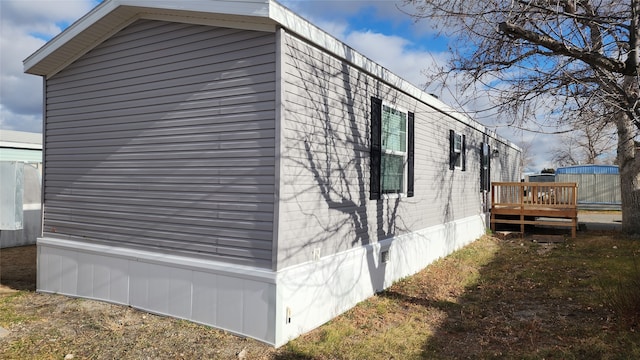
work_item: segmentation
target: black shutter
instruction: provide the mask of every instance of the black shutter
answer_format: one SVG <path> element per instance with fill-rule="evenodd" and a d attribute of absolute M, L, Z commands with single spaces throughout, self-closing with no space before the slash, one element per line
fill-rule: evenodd
<path fill-rule="evenodd" d="M 381 128 L 382 124 L 381 120 L 382 104 L 382 100 L 372 96 L 371 101 L 371 150 L 370 159 L 371 157 L 370 170 L 370 200 L 380 199 L 381 193 L 381 182 L 380 178 L 381 168 Z"/>
<path fill-rule="evenodd" d="M 466 136 L 464 135 L 462 135 L 462 141 L 461 158 L 462 156 L 461 163 L 462 171 L 466 171 Z"/>
<path fill-rule="evenodd" d="M 481 164 L 481 176 L 480 178 L 481 184 L 480 191 L 490 191 L 491 179 L 490 175 L 491 161 L 491 149 L 490 145 L 486 143 L 481 143 L 481 160 L 480 164 Z"/>
<path fill-rule="evenodd" d="M 408 125 L 407 123 L 408 130 L 407 169 L 407 197 L 413 197 L 414 195 L 414 143 L 414 113 L 410 112 L 408 114 Z"/>
<path fill-rule="evenodd" d="M 455 149 L 455 134 L 454 130 L 450 130 L 450 134 L 449 132 L 450 138 L 450 150 L 449 169 L 454 171 L 455 167 L 456 158 Z"/>
<path fill-rule="evenodd" d="M 486 184 L 485 186 L 487 191 L 491 191 L 491 160 L 492 154 L 490 145 L 487 146 L 488 153 L 486 163 L 487 170 L 486 171 Z"/>
<path fill-rule="evenodd" d="M 485 184 L 487 183 L 487 179 L 485 178 L 487 174 L 484 168 L 488 165 L 484 163 L 486 158 L 485 159 L 484 151 L 485 143 L 480 143 L 480 192 L 481 192 L 487 189 L 485 189 Z"/>

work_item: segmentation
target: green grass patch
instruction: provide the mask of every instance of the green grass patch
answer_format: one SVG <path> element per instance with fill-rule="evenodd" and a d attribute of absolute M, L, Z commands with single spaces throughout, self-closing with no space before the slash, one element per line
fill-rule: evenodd
<path fill-rule="evenodd" d="M 31 320 L 33 319 L 33 317 L 17 310 L 14 305 L 14 303 L 19 302 L 20 298 L 24 296 L 26 292 L 22 291 L 9 295 L 0 297 L 0 326 L 6 328 L 10 327 L 15 324 Z"/>

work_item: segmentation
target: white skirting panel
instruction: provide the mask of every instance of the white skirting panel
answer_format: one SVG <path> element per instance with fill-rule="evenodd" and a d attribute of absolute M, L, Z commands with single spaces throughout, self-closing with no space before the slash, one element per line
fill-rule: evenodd
<path fill-rule="evenodd" d="M 37 291 L 62 294 L 100 300 L 127 305 L 154 313 L 167 315 L 213 326 L 241 335 L 258 339 L 271 344 L 275 344 L 275 277 L 272 271 L 235 265 L 231 266 L 216 262 L 144 251 L 89 244 L 75 241 L 47 238 L 39 238 L 38 243 L 38 272 Z"/>
<path fill-rule="evenodd" d="M 38 291 L 100 300 L 127 305 L 151 312 L 189 320 L 219 328 L 279 346 L 298 336 L 319 326 L 400 279 L 418 272 L 429 264 L 478 238 L 485 232 L 483 218 L 479 215 L 454 222 L 437 226 L 337 254 L 324 257 L 319 260 L 284 269 L 277 273 L 267 270 L 147 251 L 127 249 L 52 238 L 38 238 Z M 388 251 L 388 262 L 381 262 L 381 251 Z"/>
<path fill-rule="evenodd" d="M 276 346 L 282 345 L 294 338 L 321 325 L 398 280 L 418 272 L 434 261 L 451 253 L 477 239 L 484 234 L 485 228 L 482 217 L 478 215 L 453 222 L 424 229 L 417 232 L 327 257 L 280 271 L 277 280 L 277 297 L 278 301 L 276 331 Z M 389 250 L 389 260 L 385 263 L 381 262 L 380 252 Z"/>

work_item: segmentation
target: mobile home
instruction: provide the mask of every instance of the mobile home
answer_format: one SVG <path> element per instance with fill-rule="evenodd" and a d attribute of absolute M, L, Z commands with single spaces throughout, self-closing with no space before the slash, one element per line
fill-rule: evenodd
<path fill-rule="evenodd" d="M 519 181 L 520 148 L 380 66 L 272 0 L 220 1 L 182 1 L 106 0 L 24 61 L 25 72 L 43 77 L 44 94 L 44 227 L 38 242 L 38 290 L 113 302 L 210 325 L 279 346 L 333 318 L 368 297 L 483 235 L 485 231 L 489 181 Z"/>

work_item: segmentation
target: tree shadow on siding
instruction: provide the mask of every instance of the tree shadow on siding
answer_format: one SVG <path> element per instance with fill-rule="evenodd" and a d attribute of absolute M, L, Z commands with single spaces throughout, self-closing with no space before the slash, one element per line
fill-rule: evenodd
<path fill-rule="evenodd" d="M 97 63 L 78 61 L 47 81 L 47 87 L 62 88 L 47 97 L 48 101 L 57 104 L 54 112 L 68 115 L 47 114 L 44 236 L 133 249 L 142 249 L 268 269 L 272 268 L 273 228 L 274 150 L 275 36 L 268 32 L 257 32 L 139 19 L 91 51 L 100 52 L 105 47 L 124 47 L 118 61 L 106 59 Z M 157 42 L 133 49 L 123 45 L 131 38 L 157 36 L 158 31 L 184 40 L 174 41 L 170 47 Z M 92 75 L 75 85 L 65 78 L 67 71 Z M 206 36 L 194 52 L 191 35 Z M 148 56 L 148 51 L 162 51 L 162 57 Z M 231 40 L 246 47 L 236 46 L 226 49 Z"/>
<path fill-rule="evenodd" d="M 399 218 L 398 213 L 402 199 L 396 198 L 369 200 L 370 108 L 370 96 L 387 97 L 381 84 L 362 72 L 357 70 L 344 61 L 340 62 L 313 49 L 292 47 L 294 52 L 292 70 L 296 74 L 288 74 L 299 90 L 297 94 L 287 94 L 288 99 L 284 117 L 287 124 L 294 123 L 295 129 L 287 129 L 286 148 L 282 163 L 292 164 L 286 171 L 295 170 L 295 174 L 286 174 L 281 191 L 287 194 L 287 188 L 294 188 L 293 193 L 283 197 L 283 201 L 295 203 L 303 218 L 296 228 L 297 237 L 304 240 L 290 249 L 279 249 L 286 254 L 283 260 L 298 263 L 310 260 L 314 249 L 320 248 L 323 255 L 331 255 L 360 247 L 366 247 L 366 268 L 371 286 L 375 291 L 383 290 L 385 282 L 385 264 L 380 261 L 375 243 L 406 231 Z M 354 279 L 352 274 L 340 275 L 341 263 L 332 263 L 331 268 L 336 270 L 331 276 L 343 277 L 346 281 L 353 281 L 352 286 L 357 286 L 358 279 Z M 334 294 L 338 299 L 344 294 Z M 278 240 L 281 247 L 284 241 Z"/>

